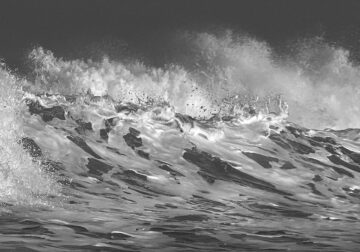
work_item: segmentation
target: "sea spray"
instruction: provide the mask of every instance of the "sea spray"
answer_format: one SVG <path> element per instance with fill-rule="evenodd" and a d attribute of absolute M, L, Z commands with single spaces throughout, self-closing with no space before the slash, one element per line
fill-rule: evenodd
<path fill-rule="evenodd" d="M 26 109 L 22 101 L 22 96 L 21 85 L 26 82 L 18 78 L 14 75 L 4 66 L 0 70 L 0 85 L 1 89 L 0 96 L 0 118 L 1 116 L 0 127 L 0 201 L 10 204 L 16 204 L 35 205 L 39 204 L 44 205 L 48 204 L 47 196 L 52 195 L 58 195 L 60 188 L 52 177 L 45 172 L 41 164 L 37 161 L 32 159 L 29 154 L 24 149 L 21 143 L 22 137 L 24 136 L 23 129 L 23 119 L 22 115 Z"/>
<path fill-rule="evenodd" d="M 33 90 L 37 87 L 42 92 L 65 94 L 85 93 L 89 91 L 95 95 L 109 95 L 114 99 L 126 102 L 135 102 L 153 100 L 160 102 L 167 102 L 174 106 L 176 111 L 198 117 L 208 118 L 219 112 L 225 98 L 237 95 L 242 96 L 262 97 L 280 95 L 289 107 L 289 120 L 310 128 L 331 128 L 338 129 L 359 126 L 360 122 L 355 115 L 359 112 L 358 98 L 360 93 L 358 82 L 360 75 L 360 67 L 349 59 L 349 51 L 326 43 L 322 38 L 316 38 L 300 41 L 288 46 L 294 48 L 287 55 L 274 52 L 268 44 L 245 35 L 239 35 L 227 30 L 221 34 L 186 32 L 175 34 L 176 44 L 183 49 L 175 48 L 171 63 L 162 68 L 154 68 L 137 61 L 124 63 L 105 58 L 101 61 L 67 60 L 55 57 L 53 53 L 40 47 L 33 50 L 29 55 L 35 75 L 35 86 L 31 85 Z"/>

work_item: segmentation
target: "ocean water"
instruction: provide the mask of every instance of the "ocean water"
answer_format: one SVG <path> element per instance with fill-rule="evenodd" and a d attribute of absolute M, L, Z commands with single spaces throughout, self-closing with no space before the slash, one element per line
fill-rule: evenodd
<path fill-rule="evenodd" d="M 360 161 L 359 66 L 350 60 L 349 51 L 326 43 L 320 37 L 297 42 L 290 54 L 281 55 L 273 51 L 267 43 L 245 36 L 235 36 L 231 31 L 221 34 L 183 32 L 176 37 L 175 61 L 161 68 L 150 67 L 137 59 L 124 62 L 106 57 L 99 61 L 64 59 L 41 47 L 34 48 L 28 55 L 29 75 L 13 73 L 4 63 L 0 71 L 0 189 L 0 251 L 357 251 L 359 246 Z"/>

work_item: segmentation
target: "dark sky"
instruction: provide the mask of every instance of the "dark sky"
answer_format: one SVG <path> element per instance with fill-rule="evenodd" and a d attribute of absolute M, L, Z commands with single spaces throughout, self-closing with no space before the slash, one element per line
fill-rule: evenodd
<path fill-rule="evenodd" d="M 0 5 L 0 57 L 5 59 L 9 65 L 20 65 L 26 52 L 35 46 L 42 46 L 53 51 L 60 56 L 75 57 L 79 55 L 86 57 L 85 52 L 89 53 L 91 47 L 101 47 L 105 51 L 115 51 L 125 45 L 135 53 L 151 59 L 153 52 L 160 53 L 162 48 L 161 41 L 163 36 L 179 29 L 206 31 L 210 29 L 230 28 L 236 31 L 243 30 L 258 38 L 265 40 L 275 47 L 287 40 L 307 36 L 323 35 L 328 41 L 337 43 L 350 49 L 357 55 L 360 38 L 360 0 L 250 0 L 246 1 L 238 0 L 107 0 L 90 1 L 78 0 L 1 0 Z"/>

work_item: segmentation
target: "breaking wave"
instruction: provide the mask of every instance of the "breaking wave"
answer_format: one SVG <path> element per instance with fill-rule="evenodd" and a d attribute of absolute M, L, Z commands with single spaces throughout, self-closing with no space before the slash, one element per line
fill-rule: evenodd
<path fill-rule="evenodd" d="M 22 99 L 21 86 L 24 82 L 13 75 L 3 66 L 0 70 L 0 85 L 1 89 L 0 98 L 0 113 L 1 117 L 0 128 L 0 200 L 2 204 L 49 205 L 48 195 L 59 195 L 59 187 L 53 177 L 46 173 L 45 169 L 39 162 L 33 161 L 29 154 L 19 143 L 20 141 L 27 147 L 28 140 L 25 136 L 23 130 L 23 115 L 25 108 Z"/>
<path fill-rule="evenodd" d="M 0 70 L 0 215 L 2 248 L 10 250 L 69 251 L 213 251 L 284 251 L 290 248 L 300 251 L 357 251 L 359 243 L 359 184 L 360 168 L 358 102 L 359 93 L 358 84 L 359 67 L 349 59 L 349 51 L 333 46 L 318 38 L 301 41 L 292 45 L 291 54 L 277 54 L 267 43 L 228 31 L 221 34 L 183 32 L 174 35 L 174 51 L 167 65 L 156 68 L 136 60 L 124 62 L 105 57 L 101 60 L 64 59 L 41 47 L 33 49 L 28 57 L 31 70 L 26 76 L 14 75 L 4 64 Z"/>

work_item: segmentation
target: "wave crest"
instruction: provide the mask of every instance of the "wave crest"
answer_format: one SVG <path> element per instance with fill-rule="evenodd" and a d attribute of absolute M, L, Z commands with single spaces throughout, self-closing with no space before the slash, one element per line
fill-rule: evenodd
<path fill-rule="evenodd" d="M 101 61 L 67 60 L 55 57 L 52 52 L 39 48 L 34 49 L 29 56 L 34 67 L 35 85 L 27 86 L 30 90 L 42 93 L 46 92 L 62 94 L 85 94 L 89 92 L 94 95 L 102 96 L 107 95 L 118 101 L 136 103 L 146 103 L 150 101 L 157 103 L 165 102 L 173 106 L 177 112 L 200 118 L 211 118 L 216 114 L 233 111 L 249 97 L 263 100 L 280 95 L 288 106 L 289 120 L 309 128 L 331 128 L 335 129 L 360 127 L 360 121 L 355 115 L 360 109 L 358 102 L 360 91 L 358 83 L 360 72 L 359 67 L 349 59 L 349 51 L 327 44 L 322 38 L 317 38 L 300 41 L 291 45 L 291 54 L 285 55 L 276 54 L 267 43 L 245 36 L 235 34 L 229 30 L 220 35 L 208 33 L 193 33 L 189 32 L 179 33 L 174 37 L 174 59 L 172 63 L 162 68 L 149 67 L 140 62 L 123 63 L 105 58 Z M 225 109 L 228 98 L 237 96 L 243 100 L 229 109 Z"/>

